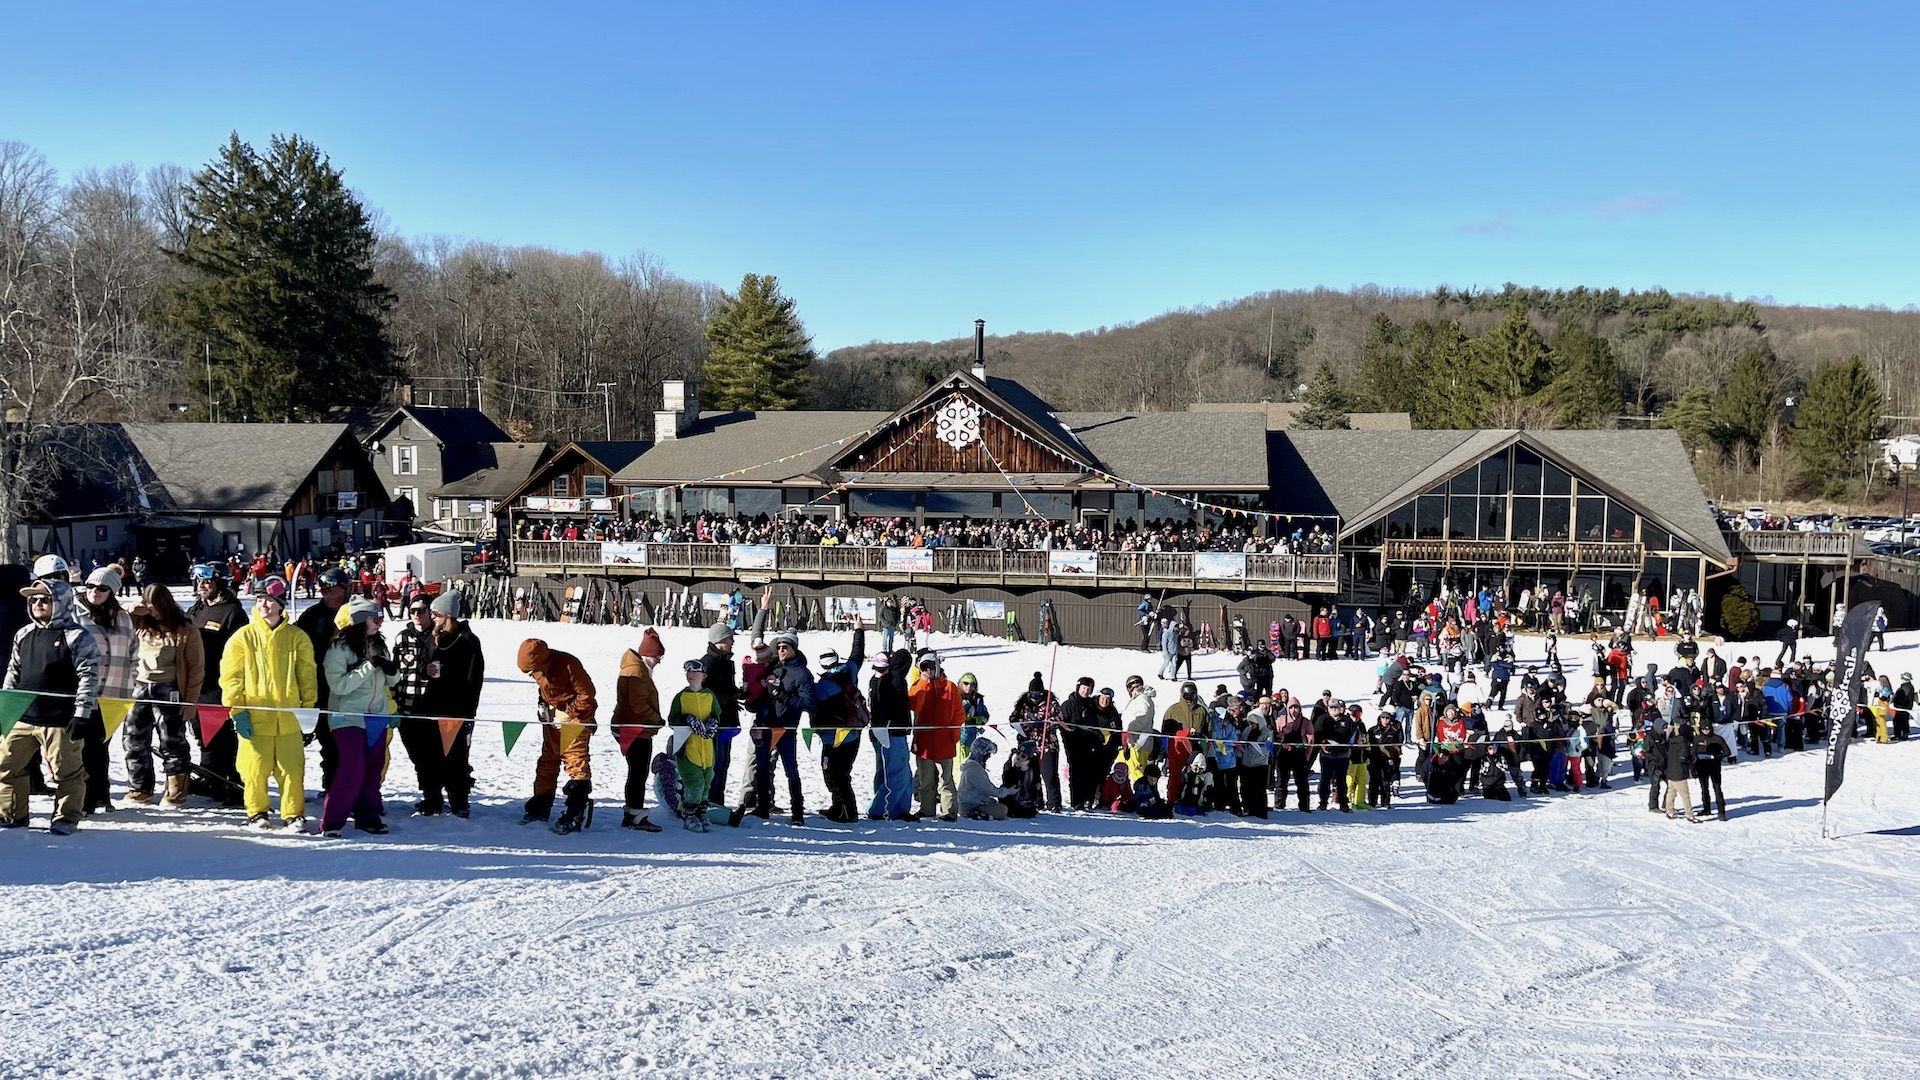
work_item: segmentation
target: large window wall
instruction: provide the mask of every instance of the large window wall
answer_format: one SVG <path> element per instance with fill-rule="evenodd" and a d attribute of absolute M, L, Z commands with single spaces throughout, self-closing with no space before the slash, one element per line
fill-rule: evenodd
<path fill-rule="evenodd" d="M 1383 539 L 1439 539 L 1532 542 L 1642 542 L 1649 551 L 1688 551 L 1692 549 L 1561 466 L 1524 447 L 1513 447 L 1482 461 L 1391 512 L 1377 532 L 1370 528 L 1357 537 L 1360 546 L 1376 546 Z"/>

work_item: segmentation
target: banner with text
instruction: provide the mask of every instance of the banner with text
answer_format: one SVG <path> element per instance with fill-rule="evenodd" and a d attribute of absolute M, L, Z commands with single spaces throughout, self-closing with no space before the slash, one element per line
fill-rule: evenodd
<path fill-rule="evenodd" d="M 1195 578 L 1214 580 L 1235 580 L 1244 579 L 1246 572 L 1246 557 L 1244 553 L 1230 552 L 1198 552 L 1194 554 L 1193 573 Z"/>
<path fill-rule="evenodd" d="M 933 550 L 929 548 L 890 547 L 886 549 L 886 568 L 889 573 L 931 573 L 933 569 Z"/>
<path fill-rule="evenodd" d="M 730 547 L 730 565 L 735 570 L 772 570 L 776 569 L 777 548 L 773 545 L 758 545 L 734 544 Z"/>

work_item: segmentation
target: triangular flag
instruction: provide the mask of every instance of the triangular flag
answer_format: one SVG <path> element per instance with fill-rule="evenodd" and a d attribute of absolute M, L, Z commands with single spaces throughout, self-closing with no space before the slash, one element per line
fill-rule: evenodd
<path fill-rule="evenodd" d="M 523 722 L 504 722 L 502 726 L 504 741 L 504 753 L 509 756 L 527 723 Z"/>
<path fill-rule="evenodd" d="M 37 695 L 30 691 L 16 690 L 0 691 L 0 736 L 7 735 L 32 704 Z"/>
<path fill-rule="evenodd" d="M 576 723 L 563 723 L 559 725 L 561 737 L 561 749 L 563 753 L 584 731 L 584 725 Z"/>
<path fill-rule="evenodd" d="M 643 733 L 643 728 L 637 725 L 617 725 L 613 730 L 623 757 L 626 755 L 632 743 L 636 741 Z"/>
<path fill-rule="evenodd" d="M 443 755 L 450 754 L 455 744 L 465 727 L 466 721 L 455 718 L 443 718 L 438 721 L 443 747 Z"/>
<path fill-rule="evenodd" d="M 813 742 L 813 735 L 814 729 L 810 726 L 800 729 L 802 737 L 807 747 L 810 749 Z"/>
<path fill-rule="evenodd" d="M 228 707 L 216 705 L 200 704 L 197 708 L 196 716 L 201 736 L 201 742 L 203 747 L 211 743 L 215 736 L 228 721 L 231 711 Z"/>
<path fill-rule="evenodd" d="M 99 698 L 96 702 L 102 714 L 106 736 L 109 740 L 126 719 L 134 704 L 130 699 Z"/>
<path fill-rule="evenodd" d="M 302 735 L 312 734 L 317 730 L 320 713 L 318 708 L 291 709 Z"/>
<path fill-rule="evenodd" d="M 366 745 L 371 748 L 378 744 L 387 732 L 388 720 L 384 715 L 365 715 L 363 719 L 365 729 Z"/>

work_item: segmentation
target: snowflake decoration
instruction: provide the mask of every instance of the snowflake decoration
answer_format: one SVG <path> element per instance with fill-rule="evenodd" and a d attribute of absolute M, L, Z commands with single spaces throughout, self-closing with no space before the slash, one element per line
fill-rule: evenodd
<path fill-rule="evenodd" d="M 980 438 L 980 415 L 978 409 L 969 401 L 957 397 L 950 400 L 936 415 L 936 436 L 957 450 L 962 450 Z"/>

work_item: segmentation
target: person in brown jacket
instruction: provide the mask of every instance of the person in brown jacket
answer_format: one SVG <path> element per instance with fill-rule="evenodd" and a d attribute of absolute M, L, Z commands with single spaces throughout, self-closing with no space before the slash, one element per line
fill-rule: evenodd
<path fill-rule="evenodd" d="M 650 822 L 645 811 L 645 796 L 652 773 L 653 738 L 663 725 L 657 688 L 651 674 L 664 655 L 664 646 L 655 628 L 647 628 L 638 647 L 622 653 L 611 722 L 616 737 L 624 745 L 623 754 L 626 760 L 625 807 L 621 827 L 647 832 L 660 832 L 662 827 Z"/>
<path fill-rule="evenodd" d="M 520 648 L 517 659 L 520 670 L 534 679 L 539 691 L 538 719 L 542 725 L 542 747 L 535 771 L 533 796 L 525 803 L 522 824 L 548 820 L 552 810 L 558 773 L 563 764 L 569 778 L 564 790 L 565 802 L 561 818 L 551 826 L 554 833 L 568 833 L 590 825 L 592 784 L 589 745 L 597 708 L 594 685 L 578 658 L 567 652 L 551 650 L 542 639 L 527 639 Z M 564 725 L 582 725 L 576 732 L 568 732 Z"/>
<path fill-rule="evenodd" d="M 205 672 L 203 646 L 198 628 L 190 622 L 165 586 L 155 584 L 147 586 L 142 600 L 130 612 L 136 637 L 134 697 L 136 702 L 124 721 L 123 740 L 128 779 L 127 801 L 148 806 L 154 802 L 153 741 L 157 730 L 165 785 L 164 804 L 172 808 L 186 805 L 192 765 L 181 704 L 198 701 Z"/>

